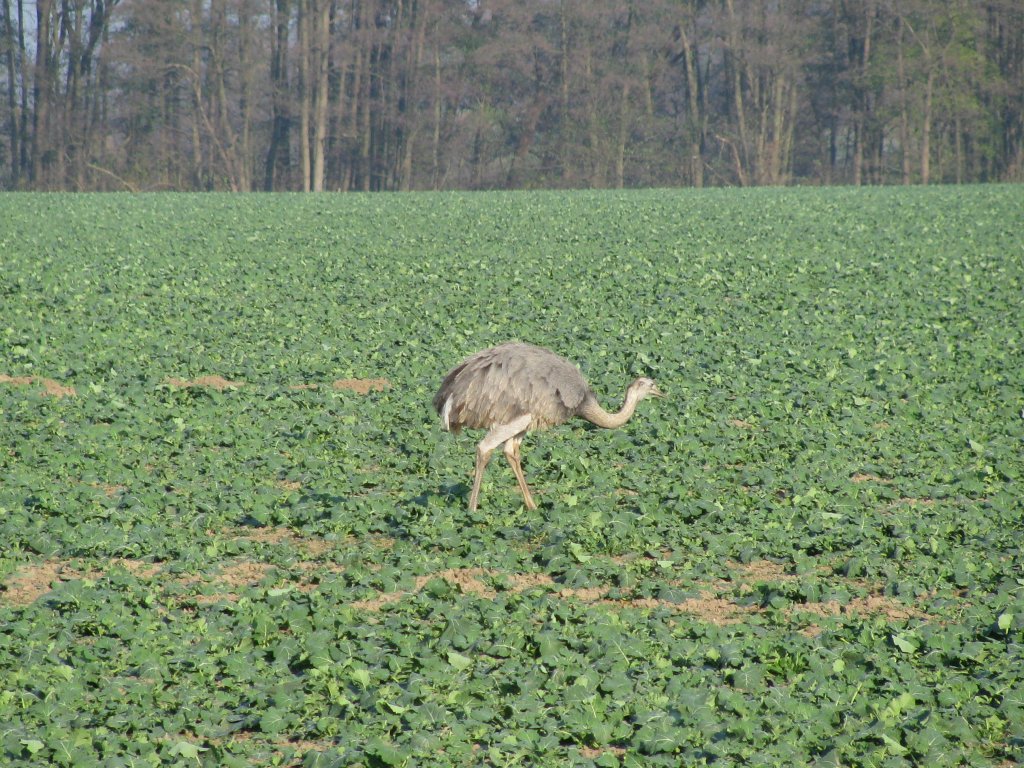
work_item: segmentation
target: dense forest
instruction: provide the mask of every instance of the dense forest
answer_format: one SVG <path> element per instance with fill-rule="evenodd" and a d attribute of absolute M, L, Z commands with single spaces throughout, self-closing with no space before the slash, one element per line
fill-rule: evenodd
<path fill-rule="evenodd" d="M 328 0 L 0 0 L 0 188 L 44 190 L 373 190 L 826 184 L 901 184 L 1024 181 L 1024 4 L 1019 0 Z"/>

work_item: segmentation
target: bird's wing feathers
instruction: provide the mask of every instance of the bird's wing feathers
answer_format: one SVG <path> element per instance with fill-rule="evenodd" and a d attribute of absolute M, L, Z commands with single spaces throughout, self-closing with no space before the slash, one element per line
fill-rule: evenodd
<path fill-rule="evenodd" d="M 584 401 L 589 390 L 580 372 L 572 363 L 545 349 L 512 341 L 474 354 L 455 367 L 445 378 L 433 402 L 435 409 L 442 414 L 447 413 L 447 427 L 453 431 L 463 427 L 478 428 L 509 423 L 527 413 L 532 414 L 531 428 L 541 428 L 560 423 L 574 416 Z"/>

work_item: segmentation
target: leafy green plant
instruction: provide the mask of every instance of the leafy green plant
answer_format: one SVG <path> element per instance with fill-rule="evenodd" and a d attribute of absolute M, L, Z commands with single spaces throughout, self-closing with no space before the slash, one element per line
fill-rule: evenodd
<path fill-rule="evenodd" d="M 173 765 L 1005 765 L 1024 758 L 1022 524 L 1024 366 L 1020 365 L 1024 263 L 1021 190 L 996 188 L 734 190 L 369 196 L 1 195 L 0 460 L 0 762 L 14 766 Z M 547 345 L 579 361 L 601 400 L 614 405 L 630 377 L 650 374 L 668 394 L 620 430 L 594 436 L 580 423 L 537 435 L 525 457 L 541 509 L 526 511 L 504 466 L 492 466 L 477 514 L 465 510 L 474 439 L 442 434 L 428 405 L 442 373 L 466 353 L 510 337 Z"/>

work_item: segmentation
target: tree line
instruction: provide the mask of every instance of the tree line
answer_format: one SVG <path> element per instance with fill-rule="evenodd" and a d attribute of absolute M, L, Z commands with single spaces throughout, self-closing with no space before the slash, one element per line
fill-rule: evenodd
<path fill-rule="evenodd" d="M 46 190 L 371 190 L 824 184 L 946 183 L 1024 181 L 1024 3 L 1015 0 L 337 0 L 0 0 L 0 188 Z"/>

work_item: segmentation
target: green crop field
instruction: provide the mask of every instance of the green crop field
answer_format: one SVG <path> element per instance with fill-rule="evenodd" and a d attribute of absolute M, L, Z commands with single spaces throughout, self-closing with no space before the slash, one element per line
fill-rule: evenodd
<path fill-rule="evenodd" d="M 1024 754 L 1024 188 L 997 187 L 371 195 L 0 195 L 0 764 L 14 766 L 1013 766 Z M 528 511 L 500 451 L 486 472 L 479 510 L 466 509 L 478 433 L 445 434 L 429 403 L 444 373 L 467 354 L 512 337 L 543 345 L 577 361 L 606 408 L 617 409 L 632 377 L 650 375 L 669 396 L 643 402 L 627 426 L 609 432 L 578 421 L 526 438 L 523 462 L 540 509 Z"/>

